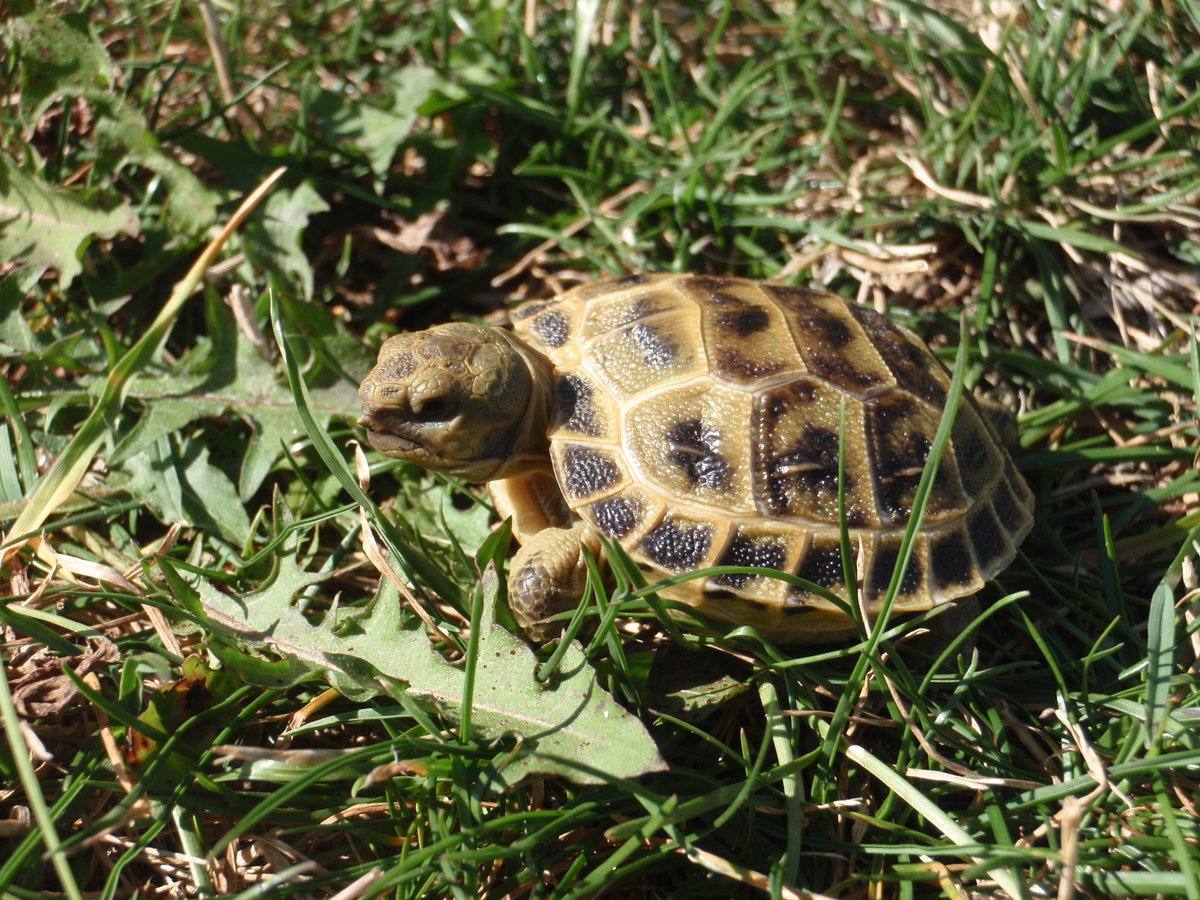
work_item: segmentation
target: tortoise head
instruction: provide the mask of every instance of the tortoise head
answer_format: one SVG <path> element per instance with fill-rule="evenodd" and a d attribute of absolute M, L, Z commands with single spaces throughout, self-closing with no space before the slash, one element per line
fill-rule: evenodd
<path fill-rule="evenodd" d="M 368 430 L 370 444 L 381 453 L 477 481 L 493 480 L 539 460 L 547 466 L 546 429 L 550 398 L 550 377 L 546 363 L 507 331 L 464 323 L 448 323 L 421 332 L 396 335 L 382 344 L 377 363 L 358 388 L 363 410 L 358 422 Z"/>

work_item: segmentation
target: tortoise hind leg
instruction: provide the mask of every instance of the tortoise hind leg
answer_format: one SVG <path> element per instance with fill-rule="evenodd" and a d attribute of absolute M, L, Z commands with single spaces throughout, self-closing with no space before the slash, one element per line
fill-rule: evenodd
<path fill-rule="evenodd" d="M 509 606 L 519 626 L 533 641 L 547 641 L 561 631 L 562 623 L 545 621 L 557 614 L 577 607 L 584 593 L 587 572 L 584 552 L 585 548 L 598 558 L 600 551 L 600 542 L 594 531 L 582 525 L 569 528 L 544 528 L 524 543 L 512 560 L 508 582 Z"/>

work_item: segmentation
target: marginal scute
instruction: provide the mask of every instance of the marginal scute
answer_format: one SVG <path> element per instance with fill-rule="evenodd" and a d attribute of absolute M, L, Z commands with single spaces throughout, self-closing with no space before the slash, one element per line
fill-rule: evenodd
<path fill-rule="evenodd" d="M 749 566 L 774 569 L 782 569 L 786 563 L 788 554 L 788 547 L 782 539 L 775 537 L 767 537 L 753 534 L 753 529 L 747 528 L 735 534 L 716 564 L 723 566 Z M 714 577 L 713 583 L 743 589 L 751 579 L 761 577 L 743 573 L 730 573 Z"/>
<path fill-rule="evenodd" d="M 588 509 L 589 518 L 602 533 L 615 539 L 622 539 L 638 528 L 641 523 L 643 512 L 639 504 L 627 497 L 617 496 L 593 503 Z"/>
<path fill-rule="evenodd" d="M 614 460 L 607 452 L 582 445 L 568 445 L 561 452 L 561 480 L 568 502 L 585 499 L 601 493 L 619 482 L 621 477 L 619 468 Z"/>
<path fill-rule="evenodd" d="M 1010 546 L 1006 537 L 995 517 L 989 504 L 983 503 L 976 507 L 967 519 L 967 534 L 970 540 L 976 566 L 982 569 L 989 569 L 998 561 L 1008 558 Z"/>
<path fill-rule="evenodd" d="M 899 561 L 900 538 L 890 538 L 880 541 L 874 552 L 867 578 L 866 588 L 870 600 L 882 600 L 886 594 Z M 898 592 L 900 596 L 911 595 L 917 591 L 924 580 L 924 564 L 919 552 L 914 552 L 909 559 Z"/>
<path fill-rule="evenodd" d="M 667 572 L 676 573 L 698 568 L 706 559 L 713 540 L 714 527 L 711 523 L 695 521 L 675 516 L 669 516 L 647 533 L 640 544 L 640 549 L 646 558 Z"/>
<path fill-rule="evenodd" d="M 666 511 L 666 501 L 659 493 L 627 478 L 604 496 L 577 505 L 576 510 L 582 518 L 593 526 L 601 533 L 617 541 L 638 560 L 637 547 L 645 533 L 661 521 Z"/>
<path fill-rule="evenodd" d="M 513 314 L 517 333 L 553 364 L 549 435 L 551 460 L 566 501 L 596 532 L 619 542 L 650 580 L 715 565 L 777 569 L 815 584 L 847 602 L 839 533 L 844 521 L 851 540 L 850 564 L 867 611 L 878 609 L 892 577 L 918 484 L 941 420 L 950 378 L 945 368 L 913 334 L 872 310 L 823 292 L 728 277 L 652 275 L 582 286 L 550 302 L 527 304 Z M 907 613 L 974 592 L 1010 560 L 1029 527 L 1033 497 L 972 400 L 964 397 L 944 451 L 894 608 Z M 819 640 L 854 628 L 843 609 L 823 595 L 765 575 L 729 574 L 696 579 L 663 590 L 668 596 L 698 606 L 708 616 L 728 623 L 751 625 L 783 640 Z"/>
<path fill-rule="evenodd" d="M 547 346 L 553 348 L 561 347 L 566 343 L 569 337 L 569 322 L 560 310 L 549 310 L 532 319 L 531 325 Z"/>
<path fill-rule="evenodd" d="M 973 567 L 971 554 L 966 537 L 958 528 L 935 536 L 931 539 L 930 552 L 930 575 L 937 590 L 943 591 L 969 585 L 973 582 Z"/>
<path fill-rule="evenodd" d="M 993 510 L 1002 529 L 1010 533 L 1019 529 L 1024 517 L 1024 511 L 1018 502 L 1011 488 L 1009 479 L 1002 479 L 996 484 L 992 497 Z"/>
<path fill-rule="evenodd" d="M 996 470 L 1001 466 L 1002 455 L 981 418 L 969 402 L 964 401 L 958 409 L 951 437 L 955 458 L 963 479 L 963 487 L 967 495 L 973 499 L 980 497 L 990 490 L 995 481 Z"/>
<path fill-rule="evenodd" d="M 565 434 L 598 437 L 609 433 L 610 428 L 609 417 L 602 403 L 602 396 L 588 378 L 581 374 L 563 374 L 555 379 L 552 427 Z"/>
<path fill-rule="evenodd" d="M 814 539 L 806 552 L 796 573 L 797 576 L 821 587 L 839 592 L 844 588 L 845 578 L 842 564 L 840 543 L 833 537 Z M 790 591 L 797 596 L 807 593 L 803 588 L 793 587 Z"/>

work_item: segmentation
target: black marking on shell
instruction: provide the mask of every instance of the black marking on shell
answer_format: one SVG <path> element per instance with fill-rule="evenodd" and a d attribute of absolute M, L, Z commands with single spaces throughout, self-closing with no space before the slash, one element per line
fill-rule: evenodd
<path fill-rule="evenodd" d="M 797 311 L 804 311 L 810 309 L 814 306 L 814 300 L 818 298 L 828 298 L 832 296 L 826 292 L 799 286 L 776 285 L 767 283 L 762 283 L 761 287 L 767 295 L 773 298 L 779 306 L 786 310 Z"/>
<path fill-rule="evenodd" d="M 599 501 L 591 505 L 590 512 L 592 520 L 598 529 L 608 536 L 618 539 L 622 538 L 635 529 L 640 522 L 640 509 L 625 497 L 614 497 L 609 499 Z"/>
<path fill-rule="evenodd" d="M 818 611 L 817 607 L 810 605 L 789 605 L 781 608 L 781 612 L 784 618 L 790 619 L 794 619 L 800 616 L 811 614 Z"/>
<path fill-rule="evenodd" d="M 805 501 L 814 495 L 824 494 L 835 497 L 838 489 L 838 437 L 835 432 L 806 422 L 800 438 L 779 454 L 763 459 L 761 469 L 765 476 L 767 492 L 766 502 L 771 515 L 780 516 L 805 512 L 808 505 Z M 850 495 L 854 488 L 854 478 L 847 472 L 844 477 L 846 494 Z"/>
<path fill-rule="evenodd" d="M 845 581 L 842 567 L 840 544 L 836 541 L 813 541 L 795 575 L 827 589 L 834 589 L 844 585 Z M 809 593 L 801 588 L 793 587 L 790 593 Z"/>
<path fill-rule="evenodd" d="M 867 580 L 867 590 L 872 599 L 882 598 L 886 594 L 899 558 L 899 546 L 880 547 L 874 557 Z M 900 595 L 910 595 L 919 588 L 923 575 L 920 561 L 914 552 L 910 558 L 899 589 Z"/>
<path fill-rule="evenodd" d="M 687 278 L 679 282 L 679 288 L 686 293 L 703 293 L 713 296 L 736 284 L 740 279 L 719 276 L 701 275 Z"/>
<path fill-rule="evenodd" d="M 550 307 L 555 305 L 558 301 L 554 300 L 546 300 L 527 303 L 519 307 L 511 313 L 514 320 L 523 320 L 529 318 Z"/>
<path fill-rule="evenodd" d="M 841 351 L 854 340 L 855 335 L 841 316 L 814 302 L 816 298 L 828 300 L 834 296 L 804 288 L 768 285 L 763 288 L 774 298 L 780 306 L 791 313 L 793 320 L 799 327 L 798 339 L 803 347 L 810 344 L 831 350 Z"/>
<path fill-rule="evenodd" d="M 966 539 L 960 531 L 953 531 L 932 539 L 930 547 L 930 574 L 936 588 L 942 590 L 971 584 L 973 580 L 972 562 Z"/>
<path fill-rule="evenodd" d="M 569 323 L 565 315 L 560 310 L 550 310 L 538 316 L 531 323 L 532 328 L 548 347 L 560 348 L 569 340 Z"/>
<path fill-rule="evenodd" d="M 646 275 L 641 273 L 636 273 L 616 279 L 612 282 L 613 286 L 619 288 L 626 288 L 646 283 L 648 279 Z"/>
<path fill-rule="evenodd" d="M 980 419 L 975 416 L 969 403 L 965 402 L 960 406 L 952 433 L 952 444 L 965 489 L 972 499 L 977 499 L 991 484 L 996 468 L 1000 464 L 994 449 L 994 444 Z"/>
<path fill-rule="evenodd" d="M 794 339 L 801 355 L 812 374 L 858 396 L 871 388 L 884 383 L 883 373 L 859 366 L 855 360 L 861 360 L 864 365 L 873 365 L 874 355 L 859 347 L 857 333 L 844 316 L 811 299 L 820 298 L 825 302 L 836 302 L 840 307 L 855 306 L 831 295 L 791 288 L 774 287 L 773 292 L 781 307 L 787 311 Z"/>
<path fill-rule="evenodd" d="M 719 349 L 714 362 L 714 368 L 717 375 L 740 381 L 750 381 L 771 376 L 783 369 L 783 364 L 779 362 L 749 357 L 736 350 L 728 349 Z"/>
<path fill-rule="evenodd" d="M 854 333 L 847 325 L 844 319 L 829 311 L 817 306 L 809 306 L 797 317 L 805 326 L 805 336 L 811 334 L 814 339 L 813 343 L 822 348 L 841 350 L 849 345 L 854 340 Z"/>
<path fill-rule="evenodd" d="M 616 464 L 609 456 L 594 449 L 579 445 L 571 445 L 565 448 L 562 457 L 562 475 L 565 491 L 570 498 L 577 499 L 589 497 L 602 491 L 616 483 L 620 478 L 620 472 Z"/>
<path fill-rule="evenodd" d="M 717 328 L 723 331 L 732 332 L 741 338 L 763 331 L 770 325 L 770 315 L 765 309 L 745 303 L 734 296 L 723 295 L 714 295 L 713 299 L 731 307 L 716 314 L 714 321 Z"/>
<path fill-rule="evenodd" d="M 620 303 L 613 308 L 604 310 L 604 320 L 606 324 L 606 330 L 614 330 L 637 322 L 642 319 L 671 309 L 673 305 L 670 296 L 659 292 L 652 292 L 627 302 Z"/>
<path fill-rule="evenodd" d="M 1000 525 L 1011 534 L 1019 531 L 1027 517 L 1026 512 L 1018 504 L 1006 479 L 1001 479 L 994 488 L 992 495 L 993 508 Z"/>
<path fill-rule="evenodd" d="M 846 353 L 830 343 L 827 335 L 825 339 L 818 338 L 810 342 L 801 339 L 800 344 L 801 353 L 811 373 L 859 397 L 870 389 L 881 384 L 883 380 L 879 374 L 873 371 L 859 369 L 852 360 L 852 354 Z M 846 327 L 840 320 L 833 316 L 828 323 L 828 331 Z"/>
<path fill-rule="evenodd" d="M 644 297 L 640 297 L 627 306 L 617 323 L 619 325 L 631 324 L 639 320 L 656 314 L 670 308 L 670 303 L 665 301 L 660 294 L 651 294 Z"/>
<path fill-rule="evenodd" d="M 871 452 L 880 511 L 894 524 L 905 524 L 911 516 L 914 495 L 931 448 L 931 442 L 925 434 L 908 427 L 910 415 L 916 407 L 915 399 L 903 393 L 891 393 L 866 403 L 865 408 L 866 436 Z"/>
<path fill-rule="evenodd" d="M 678 572 L 694 569 L 702 563 L 708 554 L 712 538 L 712 526 L 705 523 L 694 523 L 668 518 L 652 529 L 644 536 L 640 544 L 640 551 L 646 558 L 667 571 Z"/>
<path fill-rule="evenodd" d="M 895 378 L 899 388 L 909 391 L 934 406 L 941 407 L 945 401 L 945 390 L 933 373 L 946 370 L 922 343 L 910 337 L 888 318 L 865 306 L 851 303 L 848 307 L 880 354 Z"/>
<path fill-rule="evenodd" d="M 765 423 L 765 431 L 769 433 L 773 432 L 778 423 L 778 419 L 785 415 L 795 407 L 809 404 L 818 398 L 820 386 L 818 382 L 802 377 L 798 377 L 770 394 L 765 413 L 769 421 Z"/>
<path fill-rule="evenodd" d="M 664 369 L 670 366 L 676 357 L 677 349 L 673 343 L 669 340 L 655 327 L 642 323 L 637 323 L 628 328 L 629 336 L 638 348 L 646 365 L 655 368 Z"/>
<path fill-rule="evenodd" d="M 591 436 L 598 436 L 604 433 L 605 423 L 600 412 L 594 404 L 594 387 L 587 379 L 577 375 L 571 374 L 559 377 L 554 384 L 554 404 L 555 410 L 554 425 L 569 432 Z"/>
<path fill-rule="evenodd" d="M 736 593 L 727 589 L 722 589 L 706 588 L 703 592 L 703 596 L 706 601 L 711 601 L 716 602 L 740 599 Z"/>
<path fill-rule="evenodd" d="M 682 469 L 691 483 L 700 487 L 716 491 L 729 488 L 731 465 L 720 452 L 721 440 L 720 432 L 710 424 L 706 424 L 696 417 L 674 423 L 666 432 L 665 439 L 670 448 L 667 459 Z"/>
<path fill-rule="evenodd" d="M 780 569 L 786 561 L 787 549 L 782 543 L 768 538 L 753 538 L 737 534 L 716 563 L 717 565 L 746 566 Z M 744 573 L 732 573 L 714 577 L 711 582 L 737 588 L 743 588 L 752 576 Z"/>
<path fill-rule="evenodd" d="M 867 527 L 871 522 L 871 518 L 866 510 L 860 506 L 848 503 L 845 514 L 848 527 L 857 528 Z M 849 477 L 846 482 L 849 483 Z"/>
<path fill-rule="evenodd" d="M 1003 533 L 992 512 L 990 505 L 985 503 L 976 508 L 967 521 L 966 530 L 976 562 L 981 574 L 995 569 L 999 561 L 1004 558 L 1008 550 L 1008 545 Z"/>

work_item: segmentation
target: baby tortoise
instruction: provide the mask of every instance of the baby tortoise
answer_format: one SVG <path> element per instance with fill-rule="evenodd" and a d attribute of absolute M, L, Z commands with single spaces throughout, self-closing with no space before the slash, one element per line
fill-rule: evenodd
<path fill-rule="evenodd" d="M 616 540 L 652 578 L 714 566 L 757 566 L 789 572 L 846 598 L 839 539 L 839 408 L 845 403 L 845 511 L 861 592 L 869 609 L 877 609 L 889 585 L 925 462 L 941 418 L 951 377 L 920 339 L 873 310 L 824 292 L 732 277 L 642 275 L 577 287 L 554 299 L 526 304 L 514 312 L 515 332 L 457 322 L 389 338 L 359 392 L 371 444 L 382 453 L 489 484 L 500 515 L 511 516 L 520 548 L 510 567 L 509 602 L 517 621 L 536 640 L 554 633 L 546 619 L 578 604 L 585 580 L 584 548 L 600 555 L 599 533 Z M 1009 563 L 1031 526 L 1032 496 L 990 423 L 970 397 L 963 396 L 893 611 L 917 612 L 973 593 Z M 725 573 L 686 582 L 663 592 L 729 624 L 749 624 L 785 643 L 837 640 L 853 629 L 852 621 L 828 599 L 774 577 Z"/>

